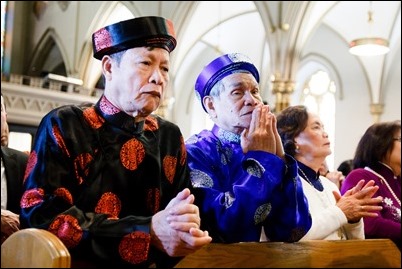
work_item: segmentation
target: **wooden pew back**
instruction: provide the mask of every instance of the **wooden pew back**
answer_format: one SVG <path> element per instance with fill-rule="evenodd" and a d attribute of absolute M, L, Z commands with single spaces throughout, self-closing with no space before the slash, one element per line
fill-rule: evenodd
<path fill-rule="evenodd" d="M 291 243 L 276 242 L 246 243 L 225 244 L 213 243 L 207 245 L 198 251 L 187 256 L 176 265 L 176 268 L 401 268 L 401 253 L 395 244 L 391 241 L 387 239 L 367 239 L 365 240 L 314 240 Z"/>
<path fill-rule="evenodd" d="M 1 268 L 70 268 L 71 264 L 71 257 L 67 248 L 57 236 L 46 230 L 31 228 L 20 230 L 11 235 L 1 246 Z"/>

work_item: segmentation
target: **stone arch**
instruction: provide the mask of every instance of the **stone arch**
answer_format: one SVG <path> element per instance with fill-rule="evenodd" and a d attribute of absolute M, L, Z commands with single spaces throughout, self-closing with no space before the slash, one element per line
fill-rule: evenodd
<path fill-rule="evenodd" d="M 92 33 L 104 26 L 111 23 L 135 17 L 130 8 L 120 2 L 116 1 L 109 2 L 105 1 L 104 2 L 97 12 L 89 28 L 88 28 L 86 40 L 89 40 L 83 44 L 81 50 L 81 56 L 80 60 L 79 69 L 80 76 L 83 80 L 85 87 L 90 88 L 95 88 L 99 83 L 102 78 L 100 62 L 96 59 L 92 57 L 93 50 L 92 47 Z M 119 14 L 118 18 L 115 14 Z"/>
<path fill-rule="evenodd" d="M 71 68 L 69 64 L 67 55 L 66 51 L 63 46 L 61 40 L 53 28 L 49 28 L 43 35 L 34 50 L 33 56 L 31 61 L 28 67 L 27 74 L 31 76 L 43 76 L 44 71 L 64 76 L 69 76 Z"/>

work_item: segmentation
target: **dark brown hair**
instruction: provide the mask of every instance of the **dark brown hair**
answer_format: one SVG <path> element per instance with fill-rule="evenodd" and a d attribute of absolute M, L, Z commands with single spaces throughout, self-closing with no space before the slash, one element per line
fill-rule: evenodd
<path fill-rule="evenodd" d="M 295 137 L 299 135 L 306 127 L 308 122 L 308 114 L 307 107 L 300 105 L 292 106 L 288 107 L 282 111 L 277 115 L 277 126 L 278 132 L 281 137 L 285 152 L 286 153 L 292 156 L 295 156 L 296 151 Z"/>
<path fill-rule="evenodd" d="M 401 120 L 396 120 L 394 121 L 384 122 L 380 123 L 376 123 L 370 126 L 366 131 L 360 140 L 356 149 L 355 154 L 353 161 L 353 168 L 363 168 L 367 166 L 374 168 L 378 166 L 378 162 L 383 160 L 386 156 L 393 148 L 396 137 L 395 136 L 401 128 Z"/>
<path fill-rule="evenodd" d="M 349 159 L 345 160 L 341 163 L 340 164 L 337 169 L 338 171 L 342 172 L 343 175 L 346 176 L 350 173 L 351 170 L 353 170 L 353 161 L 352 159 Z"/>

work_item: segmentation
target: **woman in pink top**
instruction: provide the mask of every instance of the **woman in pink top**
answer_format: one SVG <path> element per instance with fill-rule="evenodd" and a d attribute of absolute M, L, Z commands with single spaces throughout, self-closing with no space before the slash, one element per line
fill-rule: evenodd
<path fill-rule="evenodd" d="M 401 120 L 396 121 L 377 123 L 370 126 L 362 137 L 357 147 L 354 158 L 353 165 L 354 170 L 349 173 L 342 185 L 341 190 L 342 194 L 355 185 L 362 178 L 368 181 L 373 179 L 380 188 L 374 195 L 383 197 L 382 208 L 377 217 L 363 217 L 366 238 L 388 238 L 394 241 L 397 246 L 401 249 L 401 155 Z"/>

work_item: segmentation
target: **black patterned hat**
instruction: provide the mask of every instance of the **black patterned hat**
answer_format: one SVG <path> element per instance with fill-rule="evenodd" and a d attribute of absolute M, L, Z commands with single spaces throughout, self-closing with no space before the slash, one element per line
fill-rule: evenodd
<path fill-rule="evenodd" d="M 140 17 L 115 23 L 104 27 L 93 33 L 92 38 L 93 49 L 95 58 L 101 60 L 104 55 L 109 55 L 121 51 L 136 47 L 158 47 L 166 49 L 169 52 L 173 51 L 176 46 L 176 38 L 174 27 L 172 21 L 161 17 L 153 16 L 148 16 L 146 17 Z"/>

